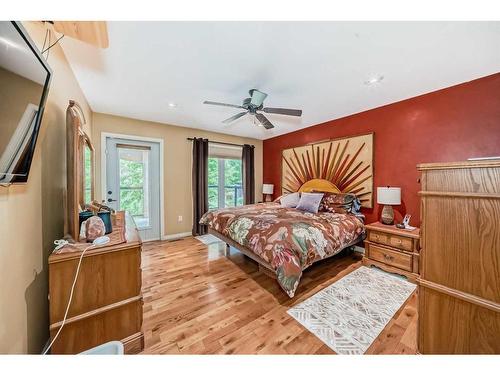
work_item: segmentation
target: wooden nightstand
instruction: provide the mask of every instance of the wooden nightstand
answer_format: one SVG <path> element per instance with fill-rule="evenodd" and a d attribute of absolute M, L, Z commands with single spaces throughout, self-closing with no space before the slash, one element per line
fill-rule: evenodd
<path fill-rule="evenodd" d="M 374 265 L 388 272 L 400 274 L 408 278 L 409 281 L 415 282 L 419 275 L 419 228 L 411 231 L 400 229 L 393 225 L 387 225 L 378 222 L 366 225 L 367 235 L 365 242 L 365 253 L 363 259 L 363 264 L 369 266 Z"/>

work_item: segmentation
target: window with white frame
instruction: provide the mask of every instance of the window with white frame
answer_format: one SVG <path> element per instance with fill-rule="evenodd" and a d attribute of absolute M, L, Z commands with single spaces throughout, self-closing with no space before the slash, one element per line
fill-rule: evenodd
<path fill-rule="evenodd" d="M 211 144 L 209 148 L 208 173 L 208 184 L 209 210 L 239 206 L 243 205 L 242 171 L 241 148 L 237 147 L 214 144 Z"/>

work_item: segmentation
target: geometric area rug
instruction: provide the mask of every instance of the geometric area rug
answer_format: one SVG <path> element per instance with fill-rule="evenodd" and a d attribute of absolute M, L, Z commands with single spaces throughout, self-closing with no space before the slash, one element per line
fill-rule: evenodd
<path fill-rule="evenodd" d="M 362 266 L 304 301 L 286 311 L 301 324 L 338 354 L 363 354 L 377 337 L 394 315 L 415 290 L 417 286 L 399 277 L 385 272 L 376 268 L 370 268 Z"/>

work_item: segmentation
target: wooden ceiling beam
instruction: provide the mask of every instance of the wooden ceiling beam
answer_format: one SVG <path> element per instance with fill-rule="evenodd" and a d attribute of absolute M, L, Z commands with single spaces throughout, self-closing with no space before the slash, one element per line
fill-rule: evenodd
<path fill-rule="evenodd" d="M 109 48 L 109 43 L 106 21 L 53 21 L 55 31 L 64 34 L 65 36 L 73 38 L 95 46 L 101 48 Z"/>

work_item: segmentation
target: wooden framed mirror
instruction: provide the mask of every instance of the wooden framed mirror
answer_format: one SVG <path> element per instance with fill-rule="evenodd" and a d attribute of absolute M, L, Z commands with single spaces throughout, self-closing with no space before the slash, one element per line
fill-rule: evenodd
<path fill-rule="evenodd" d="M 79 212 L 85 205 L 90 203 L 94 200 L 95 170 L 94 164 L 95 162 L 95 151 L 90 138 L 85 132 L 83 128 L 86 121 L 83 111 L 76 101 L 70 100 L 66 115 L 67 165 L 67 213 L 66 228 L 65 233 L 76 241 L 79 239 Z"/>
<path fill-rule="evenodd" d="M 87 134 L 83 132 L 80 136 L 78 153 L 80 158 L 81 158 L 79 164 L 81 176 L 79 183 L 79 203 L 82 208 L 86 204 L 90 204 L 94 199 L 94 184 L 95 180 L 94 163 L 94 148 L 90 139 Z"/>

